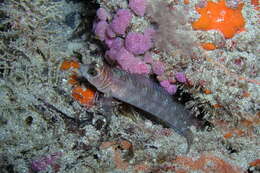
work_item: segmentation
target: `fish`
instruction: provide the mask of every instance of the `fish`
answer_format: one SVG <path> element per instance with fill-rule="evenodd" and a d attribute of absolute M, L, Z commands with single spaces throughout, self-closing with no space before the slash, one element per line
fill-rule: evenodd
<path fill-rule="evenodd" d="M 191 130 L 190 131 L 190 126 L 194 126 L 199 127 L 200 123 L 185 106 L 181 104 L 176 100 L 163 88 L 159 84 L 147 77 L 143 75 L 137 74 L 132 74 L 117 68 L 113 68 L 105 64 L 95 64 L 85 64 L 81 65 L 79 69 L 80 75 L 84 78 L 98 90 L 108 97 L 112 97 L 116 99 L 131 105 L 141 110 L 150 114 L 164 123 L 171 128 L 177 133 L 182 136 L 186 138 L 187 146 L 186 153 L 188 153 L 193 142 L 193 134 Z"/>

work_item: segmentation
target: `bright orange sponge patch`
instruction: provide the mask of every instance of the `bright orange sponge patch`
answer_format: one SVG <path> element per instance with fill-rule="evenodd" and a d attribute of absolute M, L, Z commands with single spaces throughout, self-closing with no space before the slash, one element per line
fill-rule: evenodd
<path fill-rule="evenodd" d="M 78 69 L 80 66 L 80 64 L 76 61 L 70 60 L 66 60 L 61 64 L 60 69 L 63 70 L 69 70 L 70 68 L 74 68 Z"/>
<path fill-rule="evenodd" d="M 217 47 L 212 43 L 203 43 L 201 44 L 202 48 L 204 48 L 206 50 L 215 50 Z"/>
<path fill-rule="evenodd" d="M 92 107 L 95 99 L 95 91 L 88 88 L 82 88 L 79 84 L 78 77 L 75 71 L 73 70 L 75 69 L 79 69 L 80 65 L 79 62 L 78 62 L 74 60 L 66 60 L 61 64 L 60 69 L 64 71 L 71 69 L 73 69 L 72 71 L 73 73 L 69 78 L 68 83 L 72 85 L 73 87 L 71 96 L 76 100 L 82 104 L 87 107 Z"/>
<path fill-rule="evenodd" d="M 74 88 L 73 87 L 72 93 L 72 97 L 78 101 L 82 104 L 89 107 L 90 106 L 92 105 L 95 97 L 95 92 L 89 89 L 84 89 L 78 86 Z"/>
<path fill-rule="evenodd" d="M 196 8 L 196 10 L 201 16 L 198 20 L 192 23 L 192 25 L 193 29 L 198 30 L 217 30 L 223 33 L 224 37 L 227 38 L 232 38 L 235 34 L 245 30 L 244 25 L 245 25 L 245 21 L 241 12 L 243 7 L 243 3 L 239 4 L 237 8 L 235 9 L 230 8 L 226 6 L 226 1 L 224 0 L 219 0 L 221 1 L 214 3 L 216 2 L 209 1 L 205 7 L 201 8 Z"/>

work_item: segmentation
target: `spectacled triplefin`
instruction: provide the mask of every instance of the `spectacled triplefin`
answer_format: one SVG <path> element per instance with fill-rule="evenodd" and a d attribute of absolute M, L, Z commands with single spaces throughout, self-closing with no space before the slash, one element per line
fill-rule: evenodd
<path fill-rule="evenodd" d="M 81 65 L 79 70 L 83 78 L 87 80 L 99 91 L 107 95 L 129 104 L 150 114 L 154 116 L 176 131 L 180 135 L 185 137 L 187 141 L 187 154 L 189 151 L 191 145 L 193 141 L 193 136 L 192 132 L 189 127 L 193 125 L 200 128 L 200 122 L 193 116 L 189 110 L 185 109 L 184 105 L 180 104 L 157 83 L 145 76 L 136 74 L 131 74 L 117 68 L 112 68 L 105 64 L 104 65 L 92 64 L 88 64 L 86 65 Z"/>

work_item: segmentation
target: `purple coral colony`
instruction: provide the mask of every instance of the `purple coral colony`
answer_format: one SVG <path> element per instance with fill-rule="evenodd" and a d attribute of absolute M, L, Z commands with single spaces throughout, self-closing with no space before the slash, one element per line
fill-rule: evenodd
<path fill-rule="evenodd" d="M 185 83 L 187 81 L 184 73 L 180 72 L 175 75 L 175 79 L 168 79 L 161 76 L 165 73 L 165 68 L 164 64 L 160 61 L 153 58 L 153 52 L 149 51 L 153 48 L 153 40 L 155 36 L 156 32 L 153 28 L 146 28 L 143 33 L 139 32 L 127 32 L 128 27 L 130 27 L 132 19 L 134 15 L 141 17 L 144 16 L 147 5 L 146 0 L 130 0 L 128 5 L 129 9 L 118 9 L 115 15 L 111 16 L 104 8 L 99 8 L 97 11 L 97 20 L 94 24 L 93 28 L 95 33 L 99 40 L 104 41 L 108 49 L 105 54 L 108 61 L 115 61 L 118 65 L 122 69 L 131 73 L 147 75 L 152 73 L 156 75 L 158 80 L 160 81 L 161 86 L 165 88 L 170 94 L 175 94 L 177 88 L 174 83 L 177 81 L 181 83 Z"/>

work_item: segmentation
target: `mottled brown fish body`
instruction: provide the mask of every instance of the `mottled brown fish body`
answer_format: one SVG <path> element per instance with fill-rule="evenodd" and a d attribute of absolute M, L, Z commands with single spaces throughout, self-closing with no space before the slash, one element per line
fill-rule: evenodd
<path fill-rule="evenodd" d="M 162 87 L 148 78 L 144 76 L 140 75 L 130 74 L 118 69 L 112 69 L 105 65 L 100 68 L 100 73 L 97 77 L 89 79 L 89 77 L 84 73 L 86 67 L 81 67 L 84 68 L 80 70 L 83 76 L 87 78 L 98 90 L 115 98 L 122 101 L 132 105 L 136 107 L 153 115 L 167 124 L 175 130 L 179 134 L 183 136 L 187 139 L 188 147 L 187 151 L 189 151 L 190 146 L 193 140 L 193 136 L 191 130 L 190 132 L 189 126 L 193 125 L 197 125 L 195 120 L 190 113 L 186 110 L 184 106 L 180 104 L 173 100 L 172 96 L 167 93 Z"/>

